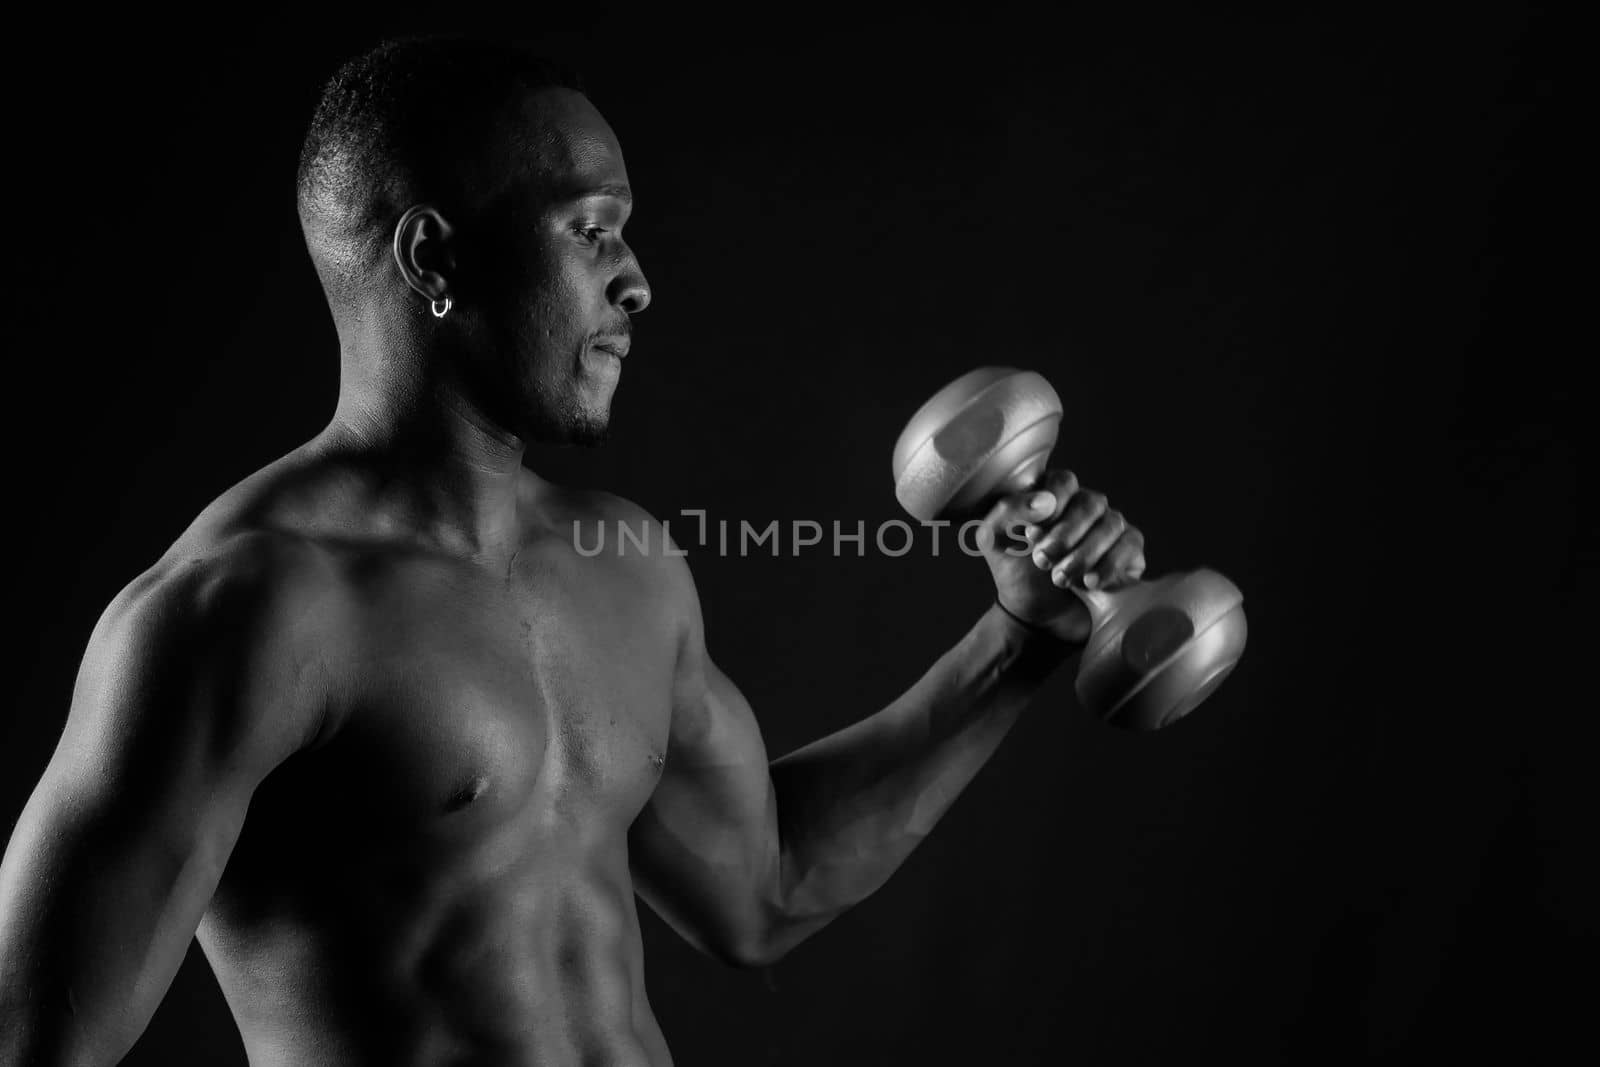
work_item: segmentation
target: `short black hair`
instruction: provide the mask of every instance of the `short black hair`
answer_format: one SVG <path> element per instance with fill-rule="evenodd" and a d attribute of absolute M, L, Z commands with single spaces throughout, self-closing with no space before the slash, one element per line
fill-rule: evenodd
<path fill-rule="evenodd" d="M 484 191 L 484 182 L 505 181 L 513 168 L 496 164 L 506 159 L 502 120 L 522 92 L 558 87 L 588 93 L 577 71 L 520 43 L 460 34 L 392 37 L 345 62 L 326 82 L 303 142 L 297 172 L 297 205 L 307 245 L 330 299 L 341 296 L 362 279 L 375 254 L 385 251 L 395 221 L 410 205 L 427 200 L 446 210 L 466 208 L 465 200 Z"/>

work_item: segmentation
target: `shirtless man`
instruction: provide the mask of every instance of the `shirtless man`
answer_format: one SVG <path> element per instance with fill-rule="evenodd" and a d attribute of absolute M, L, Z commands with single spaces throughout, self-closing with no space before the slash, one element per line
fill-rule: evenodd
<path fill-rule="evenodd" d="M 1037 513 L 1019 495 L 995 506 L 986 530 L 1025 529 L 1038 557 L 986 543 L 997 600 L 909 691 L 884 709 L 770 764 L 753 713 L 705 651 L 700 607 L 685 559 L 665 552 L 579 554 L 573 524 L 626 522 L 662 546 L 662 525 L 626 499 L 552 483 L 522 466 L 526 442 L 595 443 L 650 288 L 622 234 L 632 204 L 617 138 L 574 82 L 509 48 L 459 41 L 391 43 L 348 65 L 330 84 L 308 136 L 300 176 L 300 217 L 341 338 L 341 387 L 333 419 L 316 437 L 224 493 L 105 609 L 87 645 L 61 742 L 19 820 L 0 869 L 0 1064 L 114 1064 L 139 1037 L 196 935 L 257 1067 L 368 1064 L 669 1065 L 672 1060 L 646 998 L 635 892 L 697 948 L 732 965 L 766 965 L 876 890 L 926 836 L 999 743 L 1044 679 L 1083 645 L 1089 620 L 1065 582 L 1088 572 L 1111 588 L 1143 571 L 1142 535 L 1067 472 L 1051 472 Z"/>

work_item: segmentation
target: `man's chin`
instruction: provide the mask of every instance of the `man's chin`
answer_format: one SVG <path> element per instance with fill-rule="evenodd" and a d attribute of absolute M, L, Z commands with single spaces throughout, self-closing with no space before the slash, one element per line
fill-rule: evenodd
<path fill-rule="evenodd" d="M 597 448 L 606 444 L 609 438 L 609 425 L 604 423 L 597 426 L 587 425 L 576 428 L 571 432 L 564 444 L 570 447 L 589 448 Z"/>
<path fill-rule="evenodd" d="M 607 443 L 610 435 L 610 411 L 606 409 L 584 408 L 573 405 L 562 409 L 531 412 L 524 422 L 525 429 L 524 440 L 534 444 L 550 447 L 571 447 L 594 448 Z"/>
<path fill-rule="evenodd" d="M 573 420 L 557 428 L 533 435 L 533 440 L 540 444 L 562 448 L 597 448 L 607 443 L 610 437 L 609 419 L 594 420 Z"/>

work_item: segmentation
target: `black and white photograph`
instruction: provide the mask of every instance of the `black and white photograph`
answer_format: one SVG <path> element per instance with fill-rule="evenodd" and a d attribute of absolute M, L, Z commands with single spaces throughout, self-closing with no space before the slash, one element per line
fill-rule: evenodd
<path fill-rule="evenodd" d="M 1578 605 L 1595 557 L 1578 509 L 1583 313 L 1574 24 L 1527 4 L 1446 9 L 920 11 L 882 20 L 812 9 L 581 13 L 36 11 L 8 29 L 7 515 L 13 696 L 0 728 L 0 1067 L 1118 1067 L 1585 1062 L 1596 1056 L 1596 728 L 1580 676 Z"/>

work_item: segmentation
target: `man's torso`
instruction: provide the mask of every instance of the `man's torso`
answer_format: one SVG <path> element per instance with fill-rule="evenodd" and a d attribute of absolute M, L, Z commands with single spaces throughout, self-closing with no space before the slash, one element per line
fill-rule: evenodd
<path fill-rule="evenodd" d="M 599 1064 L 660 1067 L 671 1060 L 646 998 L 626 833 L 662 771 L 671 716 L 670 697 L 682 608 L 666 593 L 654 560 L 610 551 L 587 557 L 574 549 L 572 519 L 613 521 L 616 499 L 529 484 L 519 544 L 502 568 L 420 546 L 404 533 L 378 533 L 360 513 L 359 479 L 332 476 L 317 462 L 294 453 L 237 486 L 204 513 L 168 553 L 168 566 L 245 543 L 270 571 L 296 575 L 274 618 L 322 675 L 326 719 L 316 742 L 281 765 L 259 786 L 199 936 L 256 1064 Z"/>

